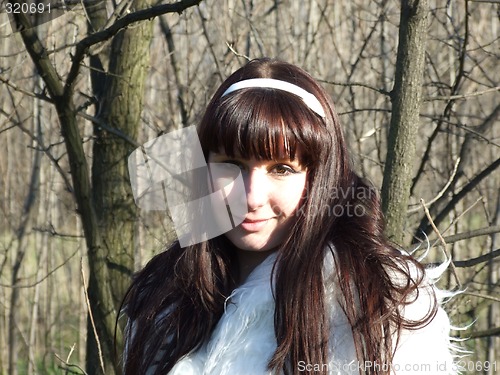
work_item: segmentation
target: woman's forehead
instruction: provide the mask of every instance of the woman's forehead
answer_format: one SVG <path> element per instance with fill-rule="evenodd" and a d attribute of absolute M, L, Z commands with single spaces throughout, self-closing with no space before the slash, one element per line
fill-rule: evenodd
<path fill-rule="evenodd" d="M 278 162 L 296 162 L 300 163 L 300 156 L 301 154 L 300 149 L 296 150 L 294 157 L 289 154 L 285 154 L 280 156 L 274 156 L 270 158 L 265 157 L 261 156 L 256 157 L 255 155 L 243 155 L 239 150 L 235 150 L 235 151 L 231 153 L 227 153 L 222 147 L 214 151 L 210 151 L 209 155 L 213 158 L 224 158 L 228 157 L 245 160 L 266 160 Z"/>
<path fill-rule="evenodd" d="M 211 149 L 210 151 L 218 154 L 245 159 L 270 160 L 292 160 L 299 159 L 303 153 L 300 149 L 301 147 L 297 147 L 296 142 L 289 142 L 281 135 L 279 140 L 275 140 L 260 138 L 251 141 L 231 142 L 222 142 Z"/>
<path fill-rule="evenodd" d="M 318 116 L 303 104 L 300 99 L 290 94 L 264 91 L 257 94 L 248 92 L 237 92 L 221 101 L 205 120 L 202 141 L 205 151 L 222 152 L 231 157 L 240 156 L 246 158 L 253 158 L 261 160 L 298 159 L 302 165 L 311 165 L 314 158 L 313 154 L 321 145 L 321 141 L 318 135 Z"/>

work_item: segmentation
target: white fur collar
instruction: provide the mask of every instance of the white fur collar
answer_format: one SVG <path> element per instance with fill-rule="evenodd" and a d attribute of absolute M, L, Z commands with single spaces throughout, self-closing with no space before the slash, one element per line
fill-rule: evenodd
<path fill-rule="evenodd" d="M 272 254 L 252 272 L 241 286 L 235 289 L 231 295 L 226 301 L 224 314 L 212 334 L 211 339 L 196 352 L 186 356 L 176 364 L 169 375 L 206 375 L 210 374 L 227 375 L 239 375 L 272 374 L 265 368 L 276 348 L 276 341 L 274 333 L 274 304 L 270 280 L 270 274 L 277 255 Z"/>
<path fill-rule="evenodd" d="M 171 375 L 275 375 L 267 369 L 267 365 L 277 346 L 274 331 L 274 304 L 270 276 L 277 255 L 273 253 L 253 271 L 242 285 L 235 289 L 226 302 L 224 314 L 214 330 L 209 341 L 198 350 L 183 357 L 168 374 Z M 429 325 L 417 331 L 404 332 L 394 359 L 393 369 L 397 375 L 410 374 L 443 375 L 457 373 L 449 347 L 449 320 L 445 312 L 440 308 L 438 314 Z M 381 366 L 381 364 L 359 364 L 356 359 L 356 353 L 351 328 L 343 311 L 338 304 L 337 288 L 334 281 L 325 281 L 326 301 L 329 311 L 331 332 L 330 337 L 329 364 L 311 364 L 300 362 L 296 365 L 299 370 L 327 370 L 330 375 L 358 375 L 360 366 Z M 405 317 L 420 318 L 427 313 L 430 302 L 428 293 L 423 292 L 417 300 L 405 310 Z M 325 271 L 333 275 L 333 257 L 327 257 L 325 264 Z"/>

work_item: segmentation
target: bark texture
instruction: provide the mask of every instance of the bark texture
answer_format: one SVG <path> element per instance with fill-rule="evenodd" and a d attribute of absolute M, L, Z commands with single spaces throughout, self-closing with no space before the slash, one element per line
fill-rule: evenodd
<path fill-rule="evenodd" d="M 382 189 L 382 204 L 387 223 L 386 232 L 388 237 L 397 242 L 402 242 L 404 235 L 404 226 L 407 214 L 407 208 L 412 180 L 416 149 L 416 141 L 419 119 L 424 66 L 429 7 L 427 0 L 402 0 L 397 58 L 394 89 L 391 96 L 392 102 L 392 111 L 388 141 L 388 147 Z"/>

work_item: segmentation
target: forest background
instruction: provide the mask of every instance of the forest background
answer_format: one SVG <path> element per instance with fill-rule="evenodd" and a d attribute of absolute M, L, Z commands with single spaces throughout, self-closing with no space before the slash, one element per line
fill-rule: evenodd
<path fill-rule="evenodd" d="M 251 58 L 271 55 L 303 67 L 323 84 L 335 102 L 349 142 L 357 171 L 381 189 L 390 237 L 409 250 L 427 237 L 431 246 L 426 262 L 436 263 L 451 255 L 453 262 L 439 286 L 463 292 L 445 304 L 464 348 L 473 352 L 462 361 L 468 374 L 495 374 L 500 365 L 494 361 L 500 356 L 500 296 L 499 273 L 500 189 L 499 62 L 500 4 L 494 0 L 424 0 L 418 1 L 370 0 L 193 0 L 153 2 L 148 0 L 95 1 L 53 3 L 52 12 L 29 17 L 5 12 L 11 1 L 3 1 L 0 17 L 0 301 L 0 374 L 116 374 L 121 366 L 113 357 L 114 324 L 118 308 L 132 274 L 175 237 L 167 212 L 144 212 L 135 208 L 127 174 L 126 157 L 141 144 L 171 130 L 196 124 L 215 89 L 229 74 Z M 116 336 L 120 343 L 123 321 Z"/>

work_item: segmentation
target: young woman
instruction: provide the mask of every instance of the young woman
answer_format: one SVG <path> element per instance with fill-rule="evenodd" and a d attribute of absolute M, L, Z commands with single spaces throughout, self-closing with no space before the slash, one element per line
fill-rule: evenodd
<path fill-rule="evenodd" d="M 376 192 L 353 171 L 339 121 L 330 97 L 307 72 L 287 63 L 269 59 L 256 59 L 232 74 L 215 93 L 197 130 L 207 163 L 228 163 L 239 167 L 244 182 L 247 212 L 241 223 L 223 235 L 183 248 L 177 242 L 151 260 L 135 278 L 125 300 L 125 310 L 129 320 L 123 366 L 126 374 L 260 375 L 267 374 L 456 374 L 450 349 L 448 317 L 437 302 L 432 282 L 418 262 L 389 244 L 383 236 L 383 221 Z"/>

